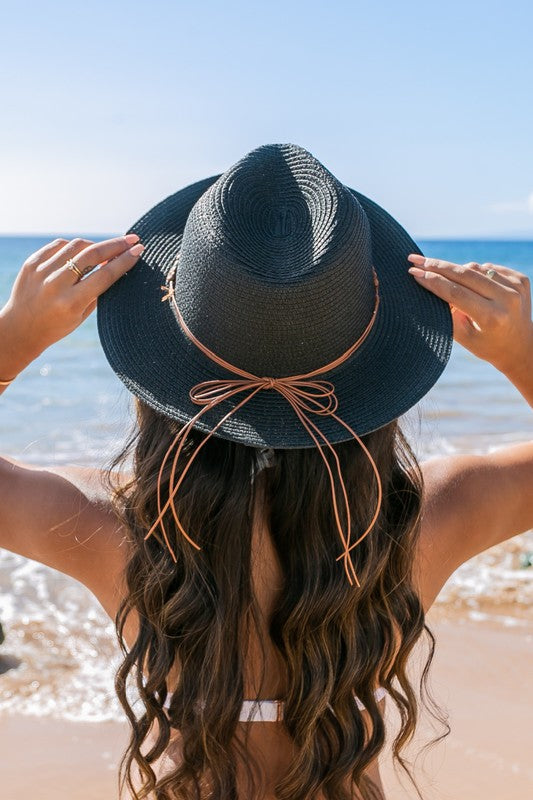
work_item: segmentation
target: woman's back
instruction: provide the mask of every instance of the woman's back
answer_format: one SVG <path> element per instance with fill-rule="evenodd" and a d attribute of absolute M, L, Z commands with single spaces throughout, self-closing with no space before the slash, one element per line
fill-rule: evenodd
<path fill-rule="evenodd" d="M 258 630 L 254 627 L 249 628 L 247 645 L 243 655 L 244 698 L 271 699 L 283 699 L 287 690 L 287 677 L 286 668 L 269 634 L 269 620 L 283 590 L 283 575 L 280 563 L 273 545 L 266 515 L 262 513 L 264 494 L 261 490 L 257 496 L 252 531 L 252 577 L 260 613 Z M 256 719 L 251 722 L 238 722 L 237 735 L 260 765 L 264 776 L 260 786 L 266 791 L 264 800 L 277 800 L 273 789 L 287 773 L 296 754 L 295 744 L 281 722 L 261 721 Z M 181 738 L 179 730 L 174 730 L 166 751 L 154 767 L 158 777 L 175 770 L 182 760 Z M 241 764 L 237 772 L 238 797 L 252 798 L 247 772 Z M 378 787 L 382 789 L 377 758 L 368 768 L 366 773 Z M 145 743 L 147 749 L 151 747 L 157 738 L 158 723 L 154 721 L 154 730 Z M 175 667 L 169 675 L 169 687 L 175 686 L 179 672 Z M 370 725 L 368 713 L 363 711 L 366 723 Z M 385 704 L 384 698 L 379 704 L 383 712 Z M 345 789 L 352 791 L 349 779 Z M 352 797 L 357 800 L 359 796 L 356 792 Z M 315 800 L 324 800 L 319 795 Z"/>

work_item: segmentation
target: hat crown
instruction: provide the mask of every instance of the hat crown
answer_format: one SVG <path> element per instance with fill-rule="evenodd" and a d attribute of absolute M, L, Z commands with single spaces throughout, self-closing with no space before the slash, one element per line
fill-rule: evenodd
<path fill-rule="evenodd" d="M 450 357 L 453 340 L 453 320 L 447 303 L 412 280 L 407 270 L 407 254 L 422 252 L 407 232 L 384 208 L 357 190 L 344 186 L 304 149 L 293 145 L 268 145 L 251 152 L 223 175 L 208 176 L 180 189 L 151 208 L 128 230 L 138 234 L 146 248 L 138 262 L 98 298 L 98 329 L 105 354 L 117 375 L 134 394 L 160 413 L 196 428 L 236 442 L 259 447 L 310 448 L 317 444 L 284 393 L 266 381 L 250 394 L 248 383 L 237 380 L 236 393 L 211 406 L 213 379 L 218 393 L 241 373 L 218 364 L 217 356 L 261 378 L 274 378 L 321 370 L 353 347 L 370 320 L 375 301 L 373 278 L 378 280 L 379 302 L 367 337 L 345 361 L 316 378 L 332 383 L 338 416 L 315 414 L 317 429 L 333 443 L 351 439 L 345 423 L 363 436 L 407 412 L 434 384 Z M 202 351 L 205 344 L 216 354 L 214 360 Z M 175 298 L 160 289 L 175 287 Z M 178 308 L 190 330 L 185 332 Z"/>
<path fill-rule="evenodd" d="M 216 180 L 195 202 L 186 221 L 176 271 L 175 298 L 186 324 L 201 342 L 231 363 L 257 375 L 281 376 L 308 372 L 338 357 L 362 334 L 373 312 L 375 291 L 372 273 L 372 245 L 368 218 L 354 194 L 305 149 L 293 144 L 266 144 L 250 152 Z"/>

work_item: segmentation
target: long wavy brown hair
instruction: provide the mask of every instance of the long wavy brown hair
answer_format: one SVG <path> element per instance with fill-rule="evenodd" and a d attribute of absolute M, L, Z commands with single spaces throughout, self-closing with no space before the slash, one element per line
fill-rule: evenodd
<path fill-rule="evenodd" d="M 136 800 L 153 796 L 159 800 L 237 800 L 236 770 L 239 759 L 246 767 L 253 790 L 246 800 L 262 797 L 258 766 L 236 733 L 243 696 L 243 655 L 250 626 L 258 627 L 259 611 L 251 580 L 252 515 L 257 489 L 258 449 L 212 435 L 193 462 L 175 500 L 181 522 L 202 550 L 196 551 L 177 529 L 170 512 L 164 520 L 178 563 L 155 535 L 144 539 L 157 515 L 157 481 L 162 458 L 181 425 L 136 399 L 136 427 L 122 453 L 113 462 L 108 473 L 115 507 L 127 530 L 128 554 L 124 577 L 126 591 L 114 621 L 123 657 L 116 675 L 115 689 L 131 725 L 131 737 L 119 769 L 120 794 L 126 786 Z M 347 781 L 364 800 L 383 797 L 364 771 L 384 747 L 385 725 L 372 689 L 383 685 L 399 711 L 399 728 L 391 754 L 422 798 L 403 750 L 412 738 L 419 718 L 419 703 L 407 673 L 408 660 L 416 642 L 425 632 L 429 646 L 420 681 L 420 699 L 446 731 L 427 745 L 437 743 L 450 729 L 431 695 L 427 681 L 435 644 L 416 590 L 412 567 L 420 529 L 423 478 L 419 464 L 397 421 L 361 437 L 374 459 L 382 480 L 383 496 L 380 514 L 370 534 L 351 553 L 361 588 L 348 584 L 334 519 L 327 472 L 316 447 L 275 450 L 275 463 L 264 471 L 263 509 L 283 574 L 283 592 L 268 622 L 270 636 L 286 667 L 287 687 L 283 724 L 295 747 L 296 757 L 274 790 L 278 800 L 349 800 Z M 348 492 L 353 532 L 366 529 L 376 508 L 377 484 L 370 463 L 356 440 L 335 444 Z M 184 758 L 174 771 L 158 778 L 151 765 L 167 750 L 172 726 L 180 731 Z M 138 635 L 130 650 L 123 639 L 125 622 L 134 609 L 138 615 Z M 193 428 L 178 464 L 178 473 L 205 434 Z M 132 480 L 119 485 L 114 478 L 127 462 L 132 466 Z M 158 737 L 148 752 L 140 752 L 156 720 Z M 129 698 L 131 685 L 140 697 L 143 709 L 137 715 Z M 371 724 L 366 726 L 353 692 L 366 706 Z M 169 671 L 179 665 L 178 685 L 168 686 Z M 171 690 L 173 694 L 168 716 L 162 705 Z M 168 490 L 170 462 L 162 484 Z M 141 785 L 132 779 L 135 764 Z M 203 712 L 198 711 L 197 700 L 205 703 Z"/>

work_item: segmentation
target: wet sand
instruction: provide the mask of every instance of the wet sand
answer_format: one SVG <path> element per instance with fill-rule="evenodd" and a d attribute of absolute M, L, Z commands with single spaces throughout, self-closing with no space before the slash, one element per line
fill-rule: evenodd
<path fill-rule="evenodd" d="M 440 619 L 434 615 L 429 620 L 438 640 L 431 685 L 439 704 L 448 710 L 452 734 L 416 764 L 416 775 L 425 800 L 525 800 L 533 795 L 532 729 L 533 705 L 530 682 L 533 671 L 533 626 L 507 628 L 487 623 Z M 117 800 L 117 767 L 128 737 L 128 725 L 116 722 L 78 723 L 26 716 L 0 715 L 0 743 L 2 755 L 2 799 L 10 800 Z M 416 793 L 403 778 L 404 788 L 395 776 L 386 751 L 382 759 L 382 774 L 388 800 L 414 800 Z M 409 752 L 412 758 L 431 735 L 427 719 L 423 718 L 417 740 Z M 389 700 L 387 713 L 392 733 L 395 723 L 395 716 Z"/>

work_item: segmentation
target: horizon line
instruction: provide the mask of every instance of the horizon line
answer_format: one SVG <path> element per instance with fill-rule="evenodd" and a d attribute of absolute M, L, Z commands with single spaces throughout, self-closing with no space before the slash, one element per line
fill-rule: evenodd
<path fill-rule="evenodd" d="M 497 241 L 504 242 L 521 241 L 526 242 L 533 241 L 533 231 L 530 233 L 514 233 L 455 235 L 447 234 L 443 235 L 433 234 L 429 235 L 413 234 L 409 234 L 413 240 L 428 241 Z M 34 232 L 4 232 L 0 231 L 0 238 L 66 238 L 70 237 L 75 238 L 111 238 L 123 235 L 121 232 L 70 231 Z"/>

